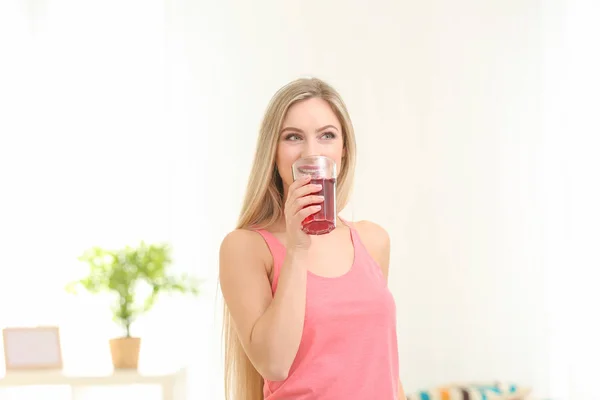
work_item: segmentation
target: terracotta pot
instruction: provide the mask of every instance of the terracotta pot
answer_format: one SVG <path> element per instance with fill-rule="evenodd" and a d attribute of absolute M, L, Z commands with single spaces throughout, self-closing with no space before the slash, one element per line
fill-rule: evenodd
<path fill-rule="evenodd" d="M 141 339 L 132 337 L 125 337 L 121 338 L 116 338 L 109 341 L 113 366 L 116 369 L 138 369 L 138 364 L 140 349 L 140 345 Z"/>

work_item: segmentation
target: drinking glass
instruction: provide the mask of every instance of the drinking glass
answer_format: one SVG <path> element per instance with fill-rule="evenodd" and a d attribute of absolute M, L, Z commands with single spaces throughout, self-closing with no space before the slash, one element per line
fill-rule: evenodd
<path fill-rule="evenodd" d="M 310 194 L 324 196 L 324 201 L 320 204 L 321 208 L 318 212 L 307 217 L 302 223 L 302 230 L 306 233 L 312 235 L 319 235 L 326 234 L 332 231 L 336 226 L 337 215 L 336 210 L 336 163 L 331 159 L 324 156 L 310 156 L 297 160 L 292 167 L 293 179 L 296 180 L 301 177 L 307 175 L 311 175 L 311 184 L 320 184 L 323 188 L 317 193 Z"/>

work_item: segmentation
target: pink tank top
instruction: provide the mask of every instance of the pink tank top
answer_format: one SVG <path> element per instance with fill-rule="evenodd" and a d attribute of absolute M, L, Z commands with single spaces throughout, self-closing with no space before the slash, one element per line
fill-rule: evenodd
<path fill-rule="evenodd" d="M 388 288 L 380 267 L 368 253 L 354 228 L 349 226 L 354 247 L 354 261 L 350 270 L 342 276 L 330 278 L 324 277 L 308 272 L 305 318 L 301 342 L 287 379 L 283 381 L 264 381 L 264 400 L 397 400 L 399 385 L 398 351 L 397 347 L 395 302 Z M 263 236 L 273 256 L 274 264 L 272 291 L 276 291 L 280 271 L 286 251 L 282 243 L 272 234 L 265 230 L 256 230 Z"/>

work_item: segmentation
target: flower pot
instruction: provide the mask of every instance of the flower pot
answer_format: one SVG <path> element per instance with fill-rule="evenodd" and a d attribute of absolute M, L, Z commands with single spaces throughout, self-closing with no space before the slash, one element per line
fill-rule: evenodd
<path fill-rule="evenodd" d="M 124 337 L 122 338 L 116 338 L 109 341 L 113 366 L 116 369 L 138 369 L 138 364 L 140 349 L 140 338 L 128 337 Z"/>

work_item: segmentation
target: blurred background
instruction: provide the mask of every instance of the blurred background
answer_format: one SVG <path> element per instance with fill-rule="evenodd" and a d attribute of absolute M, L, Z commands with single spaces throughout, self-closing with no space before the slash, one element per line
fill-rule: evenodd
<path fill-rule="evenodd" d="M 221 399 L 220 294 L 217 284 L 219 243 L 236 223 L 254 151 L 259 124 L 269 99 L 279 87 L 298 77 L 315 76 L 330 82 L 347 102 L 356 130 L 358 145 L 356 190 L 344 215 L 354 220 L 371 219 L 390 231 L 392 250 L 389 285 L 397 303 L 401 378 L 408 393 L 448 382 L 505 380 L 532 387 L 536 399 L 598 399 L 600 340 L 598 272 L 600 181 L 599 141 L 599 3 L 589 0 L 433 0 L 225 1 L 157 0 L 2 0 L 0 8 L 0 326 L 60 325 L 65 371 L 74 374 L 101 374 L 112 369 L 106 341 L 119 333 L 102 296 L 66 294 L 64 286 L 87 269 L 76 258 L 90 246 L 118 247 L 144 240 L 172 243 L 175 271 L 192 273 L 206 280 L 199 298 L 165 296 L 133 328 L 133 334 L 143 337 L 140 374 L 187 368 L 186 394 L 188 399 Z M 0 388 L 0 399 L 68 399 L 68 387 Z M 136 389 L 125 396 L 115 391 L 112 398 L 148 398 Z"/>

